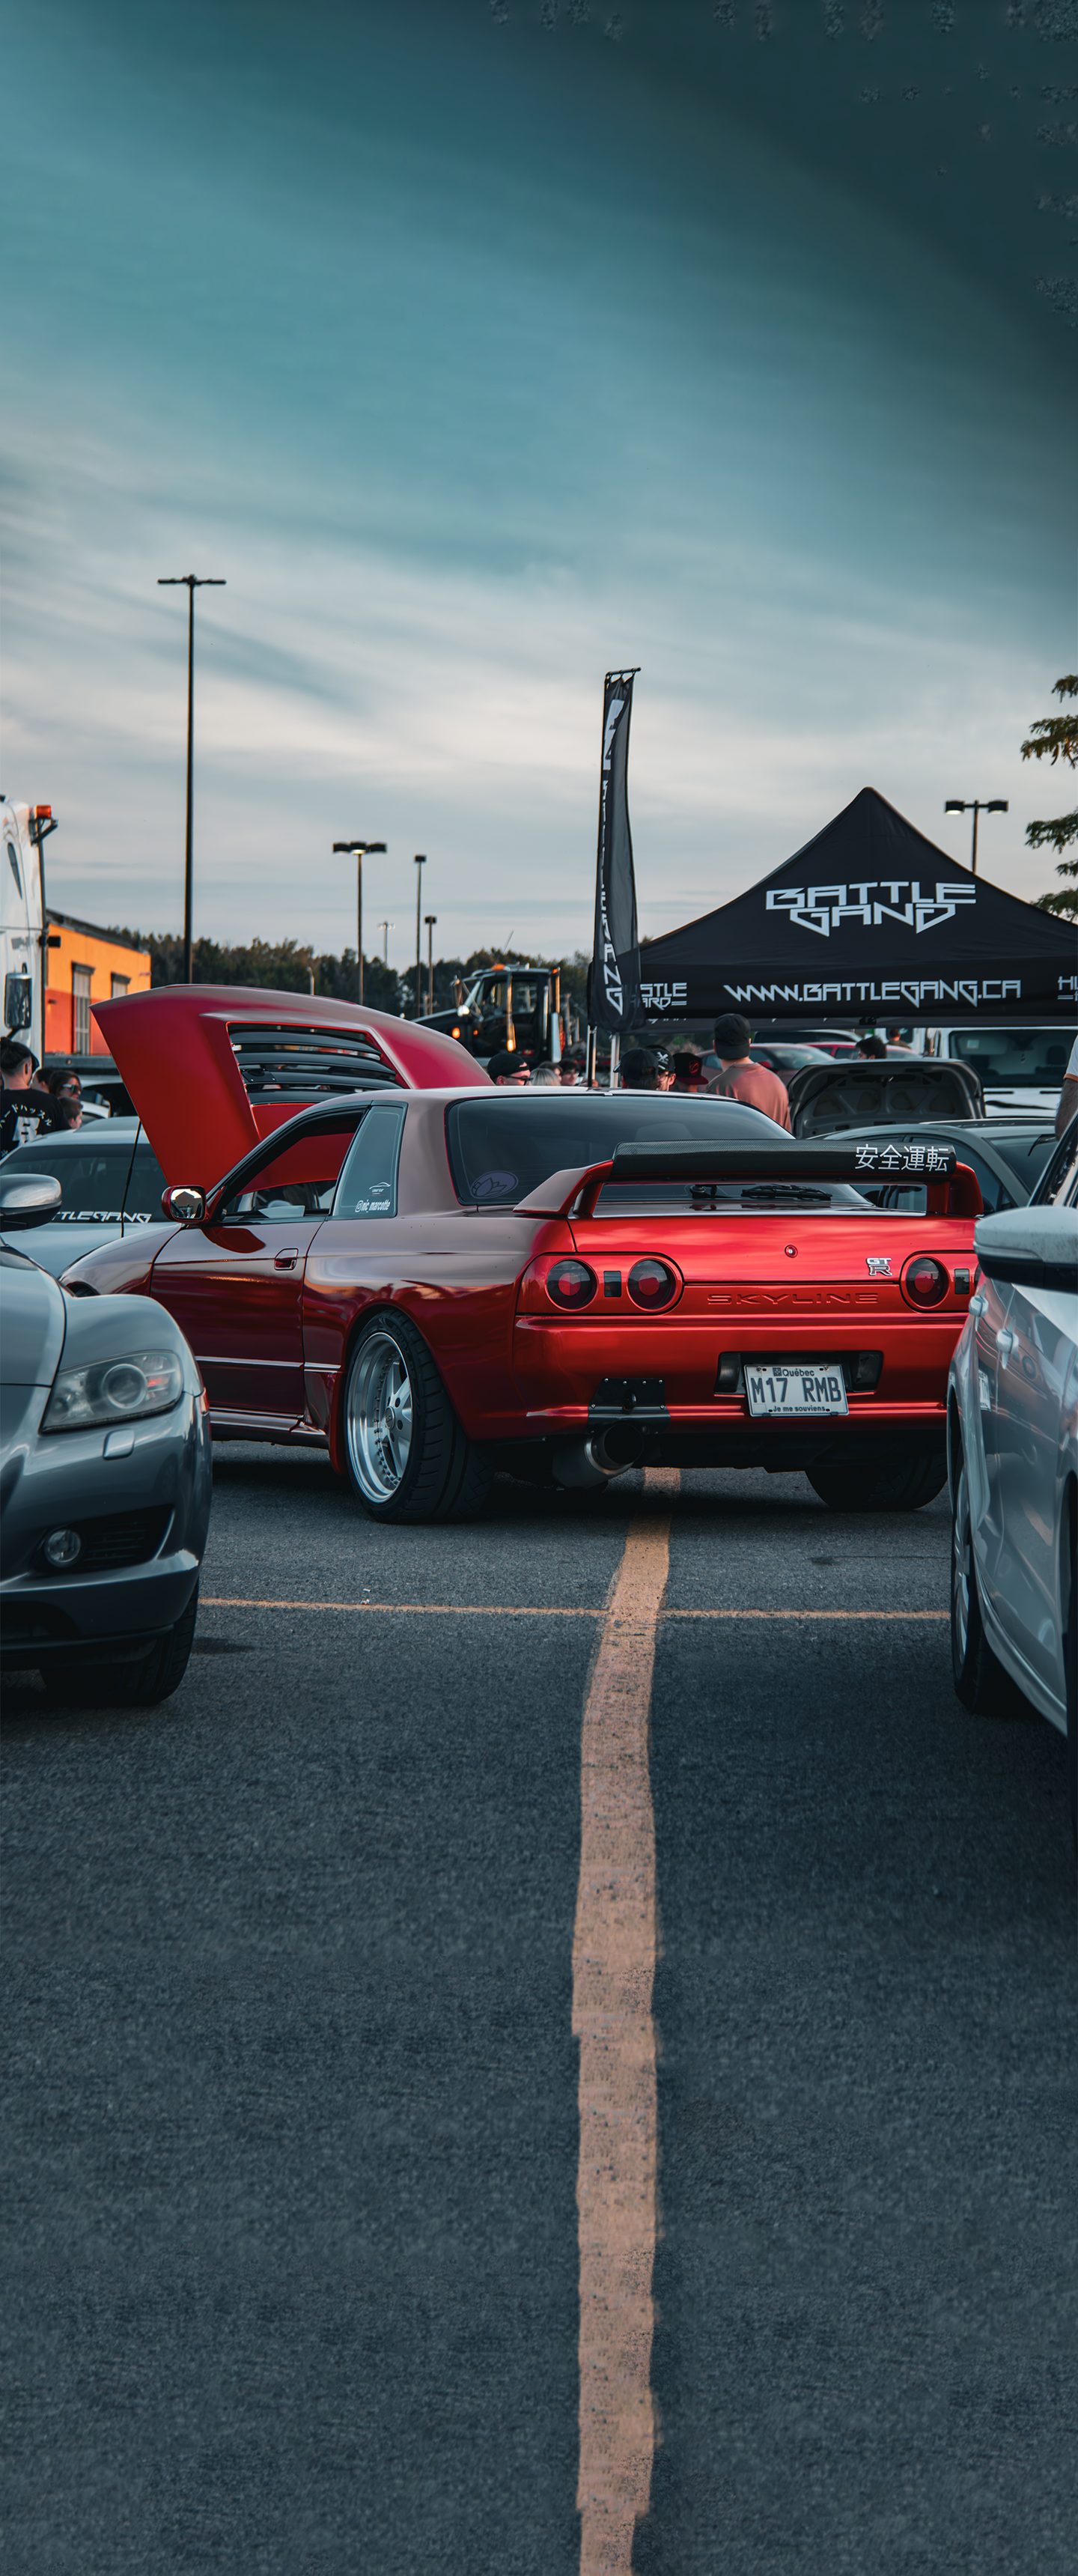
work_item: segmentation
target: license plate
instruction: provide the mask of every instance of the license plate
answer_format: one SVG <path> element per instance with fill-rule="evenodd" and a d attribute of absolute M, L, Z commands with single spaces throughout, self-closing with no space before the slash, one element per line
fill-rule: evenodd
<path fill-rule="evenodd" d="M 776 1368 L 772 1366 L 755 1368 L 746 1363 L 745 1376 L 750 1414 L 755 1417 L 809 1417 L 847 1414 L 848 1410 L 842 1371 L 838 1366 Z"/>

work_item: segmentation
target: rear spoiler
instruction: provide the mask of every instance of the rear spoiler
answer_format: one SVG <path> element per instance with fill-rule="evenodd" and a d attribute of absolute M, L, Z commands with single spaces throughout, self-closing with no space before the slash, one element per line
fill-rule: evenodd
<path fill-rule="evenodd" d="M 783 1137 L 779 1142 L 752 1145 L 620 1144 L 609 1162 L 554 1173 L 516 1208 L 516 1214 L 592 1214 L 602 1188 L 609 1183 L 637 1184 L 675 1180 L 701 1184 L 771 1184 L 884 1182 L 909 1178 L 925 1182 L 927 1214 L 979 1215 L 984 1207 L 973 1170 L 958 1160 L 954 1147 L 935 1144 L 805 1144 Z"/>
<path fill-rule="evenodd" d="M 614 1181 L 644 1181 L 664 1179 L 773 1182 L 824 1181 L 856 1185 L 859 1178 L 889 1179 L 915 1175 L 920 1179 L 950 1180 L 957 1167 L 956 1149 L 935 1144 L 814 1144 L 783 1141 L 773 1146 L 621 1144 L 616 1149 L 609 1169 Z"/>

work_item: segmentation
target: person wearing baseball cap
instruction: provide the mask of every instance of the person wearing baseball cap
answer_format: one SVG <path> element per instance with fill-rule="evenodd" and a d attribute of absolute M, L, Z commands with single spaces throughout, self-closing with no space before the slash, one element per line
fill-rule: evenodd
<path fill-rule="evenodd" d="M 788 1132 L 792 1132 L 788 1095 L 784 1084 L 770 1069 L 753 1061 L 750 1055 L 751 1031 L 749 1023 L 739 1014 L 727 1013 L 717 1020 L 714 1033 L 715 1050 L 720 1060 L 721 1070 L 708 1086 L 710 1092 L 737 1099 L 761 1111 Z"/>

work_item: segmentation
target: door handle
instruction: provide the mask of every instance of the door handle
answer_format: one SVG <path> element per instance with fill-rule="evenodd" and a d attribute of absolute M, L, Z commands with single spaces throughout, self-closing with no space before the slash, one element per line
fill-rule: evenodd
<path fill-rule="evenodd" d="M 284 1247 L 274 1257 L 274 1267 L 278 1269 L 293 1269 L 299 1258 L 299 1247 Z"/>
<path fill-rule="evenodd" d="M 1001 1369 L 1005 1369 L 1009 1355 L 1014 1345 L 1015 1336 L 1013 1332 L 1008 1329 L 1001 1329 L 995 1336 L 996 1346 L 1000 1354 Z"/>

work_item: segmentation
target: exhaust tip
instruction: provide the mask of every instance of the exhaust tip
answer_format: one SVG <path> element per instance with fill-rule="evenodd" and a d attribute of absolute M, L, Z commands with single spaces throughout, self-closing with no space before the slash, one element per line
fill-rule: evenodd
<path fill-rule="evenodd" d="M 644 1446 L 643 1433 L 626 1426 L 619 1425 L 614 1428 L 591 1434 L 583 1439 L 561 1444 L 554 1450 L 552 1462 L 555 1480 L 567 1489 L 595 1488 L 605 1484 L 639 1462 Z"/>

